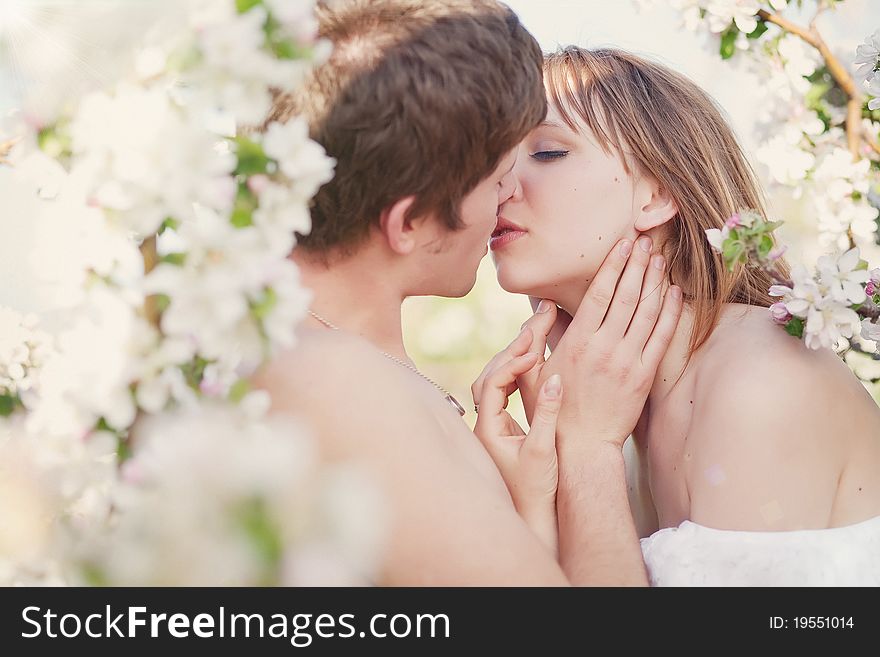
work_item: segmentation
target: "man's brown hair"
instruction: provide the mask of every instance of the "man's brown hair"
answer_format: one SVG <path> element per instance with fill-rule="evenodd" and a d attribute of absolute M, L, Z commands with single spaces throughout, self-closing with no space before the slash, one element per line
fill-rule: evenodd
<path fill-rule="evenodd" d="M 406 218 L 432 213 L 451 230 L 463 226 L 458 211 L 463 197 L 496 168 L 499 160 L 545 117 L 546 104 L 542 81 L 542 54 L 538 45 L 509 8 L 492 0 L 346 0 L 318 3 L 319 35 L 334 43 L 330 59 L 317 67 L 296 93 L 279 95 L 267 121 L 283 121 L 297 113 L 309 121 L 311 135 L 337 162 L 334 179 L 320 189 L 313 202 L 311 233 L 298 241 L 309 251 L 350 250 L 359 244 L 387 207 L 410 194 L 416 198 Z"/>

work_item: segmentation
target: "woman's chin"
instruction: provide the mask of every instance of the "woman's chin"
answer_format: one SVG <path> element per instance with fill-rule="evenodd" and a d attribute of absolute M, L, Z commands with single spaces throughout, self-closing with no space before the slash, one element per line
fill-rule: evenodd
<path fill-rule="evenodd" d="M 515 279 L 514 277 L 506 276 L 501 272 L 496 272 L 498 282 L 500 287 L 507 292 L 514 294 L 527 294 L 526 289 L 530 286 L 524 286 L 522 282 Z"/>
<path fill-rule="evenodd" d="M 519 280 L 513 277 L 505 276 L 500 272 L 497 277 L 500 287 L 504 290 L 512 294 L 516 294 L 530 296 L 540 296 L 536 293 L 545 286 L 538 286 L 531 282 Z"/>

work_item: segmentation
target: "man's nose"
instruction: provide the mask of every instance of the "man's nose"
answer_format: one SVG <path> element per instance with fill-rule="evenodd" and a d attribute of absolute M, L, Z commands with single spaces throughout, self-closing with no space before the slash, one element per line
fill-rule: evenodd
<path fill-rule="evenodd" d="M 520 188 L 518 179 L 514 171 L 510 171 L 503 179 L 499 193 L 499 205 L 501 205 L 517 196 Z"/>

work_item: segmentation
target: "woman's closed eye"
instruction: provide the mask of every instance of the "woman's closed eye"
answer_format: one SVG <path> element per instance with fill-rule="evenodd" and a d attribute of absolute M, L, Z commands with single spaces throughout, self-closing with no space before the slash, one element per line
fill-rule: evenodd
<path fill-rule="evenodd" d="M 552 161 L 566 156 L 570 152 L 567 150 L 543 150 L 530 154 L 530 157 L 539 161 Z"/>

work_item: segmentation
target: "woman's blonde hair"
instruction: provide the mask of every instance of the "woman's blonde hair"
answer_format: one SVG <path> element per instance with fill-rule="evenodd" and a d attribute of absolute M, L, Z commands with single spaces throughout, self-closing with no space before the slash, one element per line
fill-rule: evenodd
<path fill-rule="evenodd" d="M 762 190 L 733 132 L 711 97 L 687 78 L 655 62 L 615 49 L 587 49 L 571 46 L 545 57 L 544 72 L 549 101 L 572 130 L 580 133 L 582 124 L 592 130 L 605 152 L 618 152 L 628 173 L 651 175 L 674 198 L 680 211 L 666 226 L 668 233 L 664 248 L 672 281 L 681 287 L 685 297 L 696 315 L 688 353 L 692 354 L 707 340 L 717 323 L 723 304 L 731 302 L 769 307 L 775 300 L 767 293 L 773 281 L 765 271 L 739 265 L 732 273 L 725 268 L 720 255 L 712 250 L 705 236 L 705 228 L 721 228 L 732 214 L 751 207 L 767 218 Z M 787 264 L 778 262 L 787 274 Z"/>

